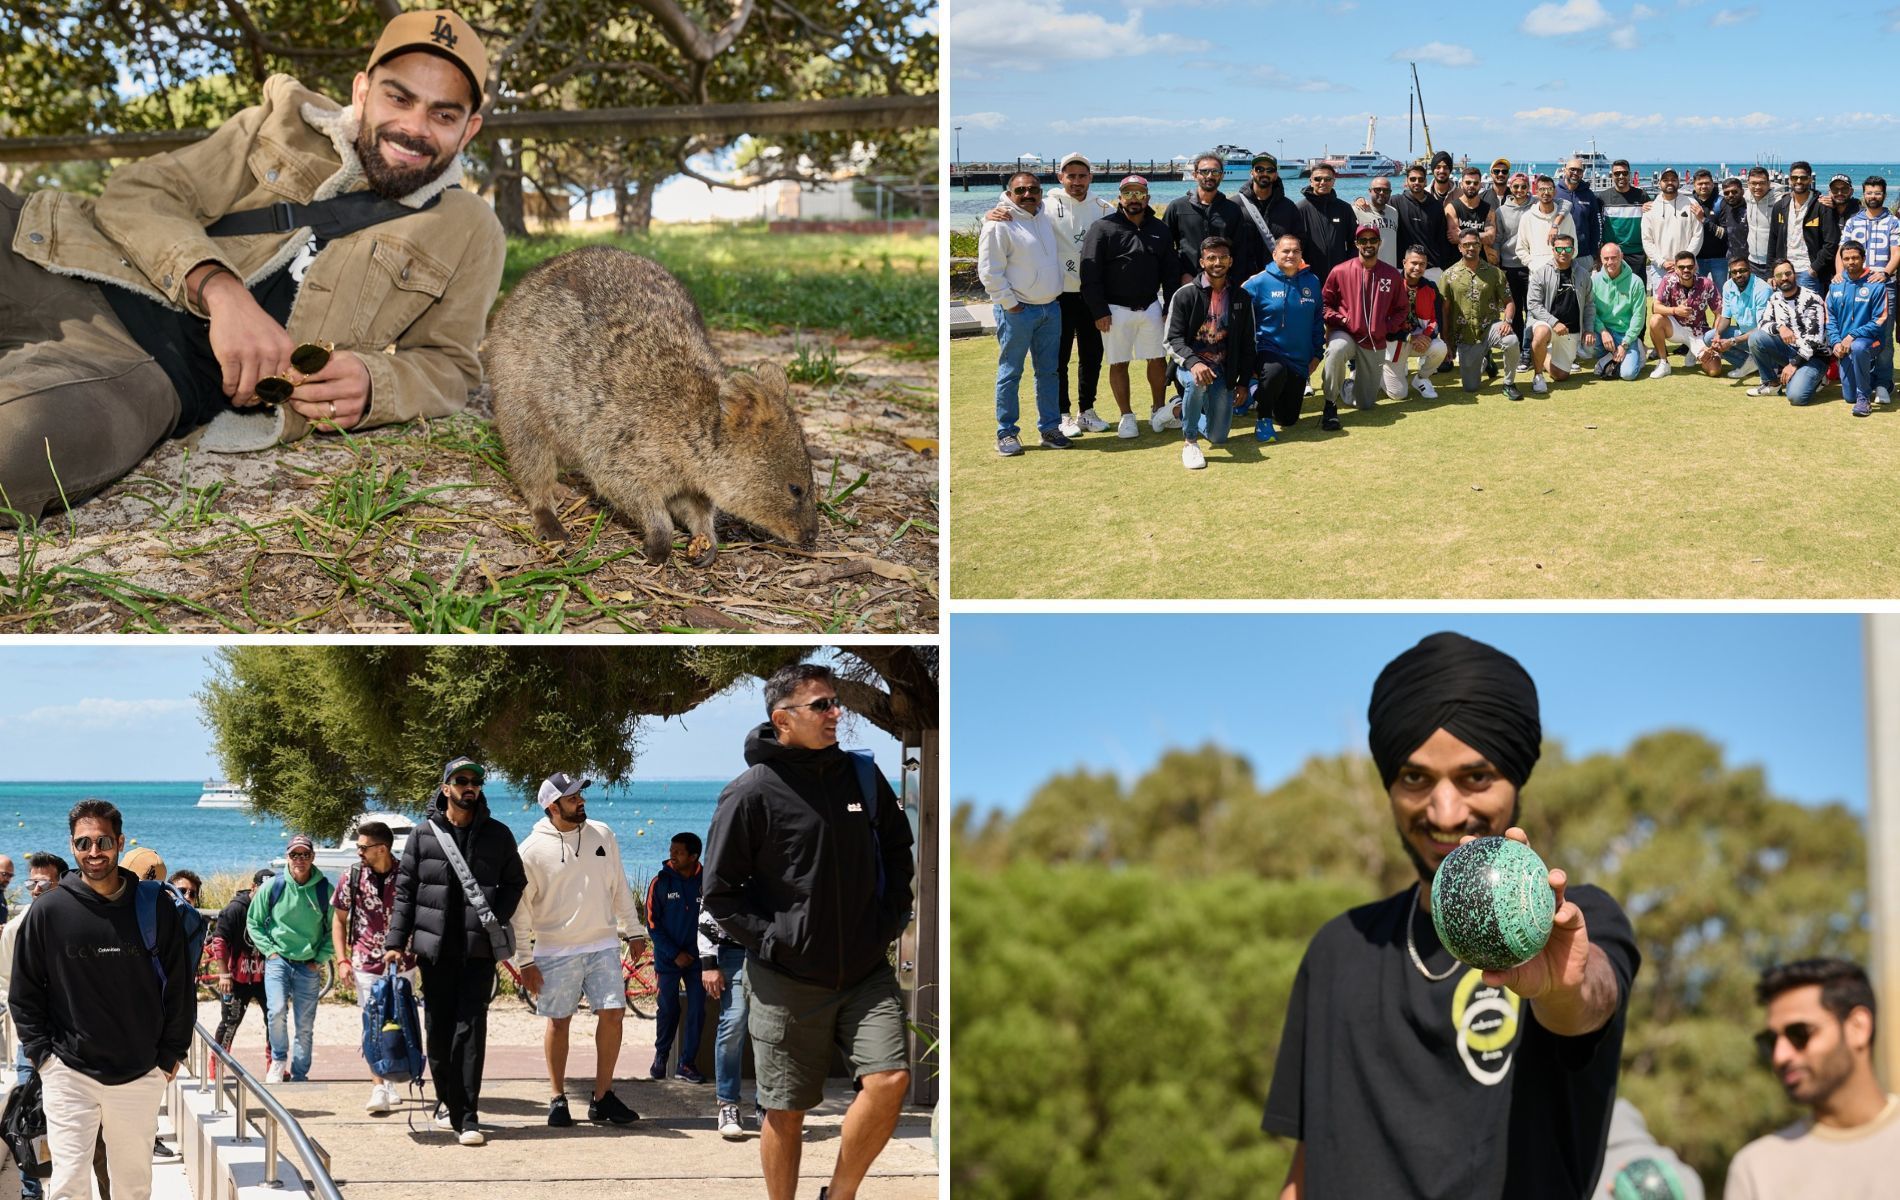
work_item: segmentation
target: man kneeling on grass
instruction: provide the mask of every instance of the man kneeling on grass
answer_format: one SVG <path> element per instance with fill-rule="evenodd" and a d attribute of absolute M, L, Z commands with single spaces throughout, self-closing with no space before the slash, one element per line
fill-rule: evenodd
<path fill-rule="evenodd" d="M 476 349 L 499 287 L 507 243 L 493 210 L 460 183 L 460 154 L 481 128 L 487 64 L 480 36 L 454 13 L 415 11 L 389 21 L 343 107 L 283 74 L 263 81 L 260 102 L 233 115 L 201 142 L 118 167 L 97 199 L 46 189 L 22 198 L 0 187 L 0 294 L 11 301 L 0 314 L 0 523 L 36 519 L 49 507 L 84 499 L 126 474 L 160 441 L 204 429 L 202 448 L 245 452 L 299 439 L 311 429 L 359 429 L 459 411 L 481 376 Z"/>
<path fill-rule="evenodd" d="M 1224 443 L 1235 406 L 1245 400 L 1253 369 L 1255 323 L 1251 296 L 1227 278 L 1233 257 L 1230 243 L 1222 237 L 1204 238 L 1200 251 L 1201 275 L 1173 293 L 1168 311 L 1167 348 L 1180 366 L 1176 371 L 1184 390 L 1182 422 L 1185 440 L 1181 460 L 1187 469 L 1203 469 L 1207 463 L 1196 439 L 1204 433 L 1211 445 Z"/>

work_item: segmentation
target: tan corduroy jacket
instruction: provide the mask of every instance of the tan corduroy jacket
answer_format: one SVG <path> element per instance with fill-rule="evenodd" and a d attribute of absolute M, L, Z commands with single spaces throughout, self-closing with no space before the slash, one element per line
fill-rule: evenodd
<path fill-rule="evenodd" d="M 262 103 L 237 113 L 206 139 L 181 150 L 129 163 L 113 171 L 101 196 L 94 198 L 46 190 L 33 193 L 24 203 L 13 247 L 17 253 L 52 272 L 128 288 L 174 308 L 206 315 L 187 295 L 186 274 L 197 262 L 216 260 L 252 285 L 286 265 L 309 238 L 309 231 L 209 238 L 204 228 L 229 213 L 287 201 L 305 204 L 367 187 L 354 143 L 360 122 L 354 107 L 342 108 L 284 74 L 266 81 Z M 287 330 L 297 342 L 332 341 L 339 349 L 355 350 L 367 366 L 371 381 L 370 407 L 359 428 L 446 414 L 464 407 L 468 392 L 481 383 L 477 348 L 498 291 L 506 239 L 492 208 L 472 193 L 454 186 L 463 176 L 459 159 L 435 181 L 400 202 L 415 208 L 442 192 L 435 206 L 334 239 L 312 262 L 295 299 Z M 255 441 L 296 440 L 308 424 L 287 405 L 265 414 L 222 413 L 214 426 L 241 417 Z M 276 436 L 255 439 L 259 422 L 269 423 Z"/>

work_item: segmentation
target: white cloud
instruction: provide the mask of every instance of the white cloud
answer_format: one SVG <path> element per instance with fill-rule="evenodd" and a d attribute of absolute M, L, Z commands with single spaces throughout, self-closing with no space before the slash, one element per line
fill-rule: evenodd
<path fill-rule="evenodd" d="M 59 725 L 63 727 L 99 729 L 125 727 L 159 721 L 177 714 L 195 711 L 196 703 L 189 699 L 160 699 L 126 700 L 107 698 L 83 698 L 71 704 L 44 706 L 30 710 L 18 719 L 23 722 Z"/>
<path fill-rule="evenodd" d="M 1609 40 L 1612 46 L 1618 50 L 1629 51 L 1637 49 L 1639 44 L 1636 29 L 1632 26 L 1620 26 L 1610 31 Z"/>
<path fill-rule="evenodd" d="M 1346 94 L 1355 91 L 1351 86 L 1331 80 L 1319 78 L 1296 78 L 1278 67 L 1267 63 L 1250 69 L 1247 74 L 1252 80 L 1272 86 L 1303 93 L 1331 93 Z"/>
<path fill-rule="evenodd" d="M 1657 11 L 1644 4 L 1638 4 L 1634 5 L 1629 17 L 1634 21 L 1638 21 L 1650 19 L 1659 15 Z"/>
<path fill-rule="evenodd" d="M 1520 25 L 1520 30 L 1528 35 L 1544 37 L 1565 36 L 1595 29 L 1610 23 L 1611 17 L 1598 0 L 1564 0 L 1564 3 L 1547 3 L 1538 5 L 1527 13 Z"/>
<path fill-rule="evenodd" d="M 1555 92 L 1567 90 L 1567 82 L 1562 79 L 1552 79 L 1536 86 L 1535 90 L 1546 92 Z"/>
<path fill-rule="evenodd" d="M 1390 60 L 1399 62 L 1418 61 L 1431 63 L 1450 68 L 1462 68 L 1476 66 L 1479 60 L 1472 50 L 1464 46 L 1437 41 L 1433 41 L 1422 45 L 1398 50 L 1390 56 Z"/>
<path fill-rule="evenodd" d="M 989 130 L 1001 128 L 1010 121 L 1006 114 L 998 112 L 978 112 L 952 117 L 950 122 L 951 126 L 962 125 Z"/>
<path fill-rule="evenodd" d="M 1013 67 L 1040 71 L 1054 62 L 1202 52 L 1212 48 L 1209 42 L 1143 30 L 1143 12 L 1138 8 L 1129 8 L 1126 19 L 1117 23 L 1097 13 L 1065 11 L 1060 0 L 1034 7 L 1009 0 L 969 0 L 954 7 L 950 17 L 952 51 L 959 68 Z"/>
<path fill-rule="evenodd" d="M 1742 24 L 1757 15 L 1758 9 L 1754 4 L 1738 9 L 1721 9 L 1714 13 L 1710 21 L 1710 27 L 1720 28 Z"/>
<path fill-rule="evenodd" d="M 1208 132 L 1218 132 L 1234 126 L 1233 119 L 1226 117 L 1195 119 L 1167 119 L 1137 115 L 1091 117 L 1077 120 L 1052 122 L 1048 128 L 1057 133 L 1095 133 L 1111 131 L 1150 132 L 1162 130 L 1193 129 Z"/>

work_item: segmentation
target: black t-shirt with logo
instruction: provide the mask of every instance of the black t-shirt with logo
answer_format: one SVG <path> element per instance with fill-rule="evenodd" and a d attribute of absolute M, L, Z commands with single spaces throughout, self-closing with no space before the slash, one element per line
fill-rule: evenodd
<path fill-rule="evenodd" d="M 1305 1194 L 1312 1197 L 1416 1197 L 1420 1200 L 1586 1200 L 1601 1167 L 1615 1093 L 1630 988 L 1640 962 L 1630 923 L 1614 899 L 1595 886 L 1571 885 L 1566 894 L 1582 908 L 1591 943 L 1603 949 L 1620 986 L 1617 1011 L 1605 1028 L 1581 1037 L 1558 1037 L 1537 1024 L 1530 1003 L 1503 989 L 1485 986 L 1480 971 L 1460 966 L 1441 982 L 1427 982 L 1407 953 L 1406 921 L 1411 920 L 1418 954 L 1434 975 L 1454 964 L 1410 890 L 1333 918 L 1312 940 L 1295 979 L 1262 1128 L 1304 1142 Z"/>
<path fill-rule="evenodd" d="M 1557 290 L 1548 303 L 1548 309 L 1557 322 L 1562 323 L 1571 334 L 1581 333 L 1580 301 L 1573 274 L 1560 270 Z"/>
<path fill-rule="evenodd" d="M 181 411 L 172 436 L 183 437 L 232 406 L 223 393 L 222 370 L 211 348 L 208 321 L 122 287 L 104 284 L 101 289 L 114 312 L 136 343 L 152 356 L 171 381 L 180 398 Z M 258 305 L 279 324 L 287 327 L 297 293 L 308 266 L 328 241 L 312 234 L 287 265 L 249 286 Z"/>

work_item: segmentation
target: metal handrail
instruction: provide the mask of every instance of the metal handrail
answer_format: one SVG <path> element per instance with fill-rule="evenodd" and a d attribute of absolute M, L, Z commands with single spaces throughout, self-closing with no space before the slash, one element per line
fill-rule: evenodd
<path fill-rule="evenodd" d="M 278 1174 L 279 1125 L 283 1127 L 291 1148 L 301 1161 L 305 1177 L 321 1200 L 344 1200 L 329 1172 L 329 1155 L 307 1135 L 296 1118 L 196 1020 L 187 1064 L 198 1084 L 198 1093 L 215 1092 L 213 1115 L 224 1115 L 227 1085 L 232 1089 L 235 1122 L 233 1141 L 246 1144 L 251 1138 L 246 1132 L 248 1112 L 247 1095 L 254 1095 L 263 1109 L 266 1171 L 265 1186 L 282 1187 Z M 215 1061 L 223 1070 L 212 1069 Z"/>

